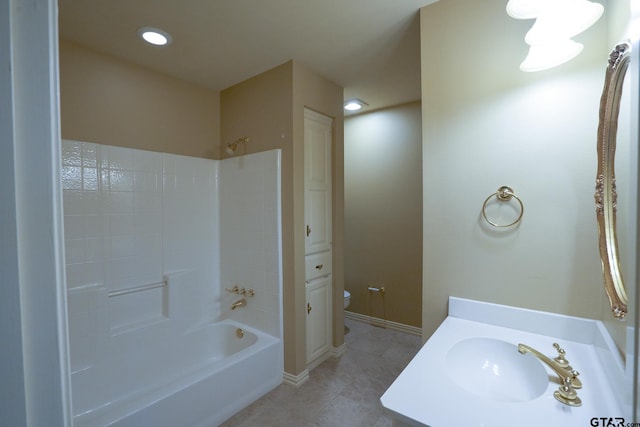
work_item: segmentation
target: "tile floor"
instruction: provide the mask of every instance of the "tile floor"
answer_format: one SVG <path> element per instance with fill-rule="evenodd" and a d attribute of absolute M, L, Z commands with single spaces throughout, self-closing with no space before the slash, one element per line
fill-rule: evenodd
<path fill-rule="evenodd" d="M 421 340 L 419 336 L 373 326 L 346 318 L 345 323 L 350 332 L 345 336 L 346 352 L 341 358 L 330 358 L 311 371 L 309 380 L 298 388 L 286 384 L 282 384 L 266 395 L 225 422 L 221 427 L 385 427 L 393 425 L 391 418 L 385 414 L 379 401 L 380 397 L 420 348 Z"/>

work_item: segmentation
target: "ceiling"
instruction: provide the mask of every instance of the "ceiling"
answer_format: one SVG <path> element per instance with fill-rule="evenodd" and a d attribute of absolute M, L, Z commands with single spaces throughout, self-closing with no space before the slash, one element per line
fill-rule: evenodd
<path fill-rule="evenodd" d="M 92 49 L 219 91 L 292 59 L 297 61 L 344 88 L 345 100 L 358 97 L 369 104 L 368 111 L 420 99 L 419 9 L 438 0 L 59 0 L 60 37 Z M 162 48 L 149 45 L 137 37 L 138 28 L 150 26 L 163 29 L 173 37 L 173 43 Z"/>

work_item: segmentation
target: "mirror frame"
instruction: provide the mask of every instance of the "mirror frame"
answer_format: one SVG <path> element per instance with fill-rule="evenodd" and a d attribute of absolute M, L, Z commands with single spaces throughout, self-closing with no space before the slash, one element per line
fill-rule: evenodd
<path fill-rule="evenodd" d="M 617 196 L 615 178 L 615 153 L 619 111 L 624 79 L 630 60 L 631 45 L 627 41 L 617 45 L 610 53 L 600 105 L 597 141 L 598 161 L 596 184 L 595 199 L 599 236 L 599 249 L 604 280 L 604 287 L 610 303 L 612 314 L 616 319 L 623 320 L 627 313 L 627 296 L 620 268 L 616 226 Z"/>

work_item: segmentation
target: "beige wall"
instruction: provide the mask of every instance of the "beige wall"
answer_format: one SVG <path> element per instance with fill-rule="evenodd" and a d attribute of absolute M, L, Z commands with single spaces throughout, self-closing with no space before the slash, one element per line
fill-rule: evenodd
<path fill-rule="evenodd" d="M 421 112 L 420 101 L 346 118 L 345 123 L 345 220 L 346 225 L 345 248 L 345 286 L 352 296 L 349 311 L 392 321 L 417 327 L 421 327 L 422 289 L 422 221 Z M 369 295 L 368 286 L 385 286 L 384 303 L 378 294 Z"/>
<path fill-rule="evenodd" d="M 60 54 L 61 122 L 63 138 L 140 149 L 209 158 L 219 158 L 219 139 L 220 131 L 219 92 L 174 78 L 103 54 L 97 53 L 66 41 L 60 41 Z"/>
<path fill-rule="evenodd" d="M 472 2 L 465 0 L 445 0 L 423 8 L 421 12 L 423 128 L 423 240 L 423 334 L 426 339 L 447 315 L 447 297 L 454 296 L 597 319 L 602 311 L 602 287 L 593 199 L 596 159 L 595 141 L 600 96 L 608 47 L 606 43 L 606 20 L 602 19 L 593 27 L 575 39 L 585 44 L 584 52 L 572 61 L 556 68 L 536 73 L 525 73 L 517 69 L 529 50 L 522 39 L 533 22 L 512 19 L 505 12 L 503 0 Z M 482 202 L 501 185 L 511 185 L 524 204 L 526 211 L 519 227 L 511 230 L 494 230 L 481 217 Z"/>
<path fill-rule="evenodd" d="M 224 145 L 242 136 L 250 136 L 247 153 L 276 148 L 282 149 L 283 282 L 284 290 L 284 325 L 285 371 L 293 375 L 301 374 L 306 368 L 306 322 L 304 266 L 304 108 L 307 107 L 334 118 L 333 174 L 334 196 L 333 211 L 334 227 L 333 265 L 334 317 L 333 345 L 337 347 L 343 344 L 342 308 L 343 270 L 343 199 L 342 88 L 324 79 L 295 61 L 291 61 L 224 90 L 221 94 L 221 140 Z M 229 156 L 222 151 L 223 158 Z"/>

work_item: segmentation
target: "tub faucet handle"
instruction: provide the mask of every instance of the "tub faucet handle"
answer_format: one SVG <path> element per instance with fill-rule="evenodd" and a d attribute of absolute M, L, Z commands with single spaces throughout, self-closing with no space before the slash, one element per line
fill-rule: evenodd
<path fill-rule="evenodd" d="M 225 288 L 226 291 L 232 293 L 238 294 L 239 292 L 239 287 L 236 285 L 235 285 L 231 288 Z"/>

